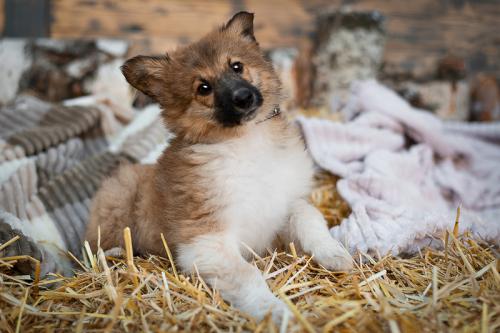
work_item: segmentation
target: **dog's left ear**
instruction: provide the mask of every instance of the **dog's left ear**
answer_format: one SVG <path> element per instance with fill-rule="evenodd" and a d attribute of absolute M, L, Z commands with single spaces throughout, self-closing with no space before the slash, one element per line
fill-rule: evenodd
<path fill-rule="evenodd" d="M 230 30 L 238 34 L 244 38 L 254 42 L 256 41 L 254 34 L 253 24 L 254 14 L 249 12 L 241 11 L 236 14 L 228 21 L 224 27 L 225 30 Z"/>

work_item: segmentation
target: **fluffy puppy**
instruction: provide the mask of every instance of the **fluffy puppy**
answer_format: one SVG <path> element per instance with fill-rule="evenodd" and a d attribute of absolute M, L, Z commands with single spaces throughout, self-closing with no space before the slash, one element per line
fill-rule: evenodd
<path fill-rule="evenodd" d="M 177 264 L 186 272 L 194 271 L 194 265 L 205 280 L 220 291 L 221 295 L 234 306 L 260 319 L 270 310 L 277 320 L 287 307 L 269 289 L 259 270 L 247 261 L 248 247 L 261 254 L 278 235 L 287 242 L 293 241 L 303 250 L 313 255 L 317 262 L 329 269 L 349 269 L 352 264 L 350 256 L 330 235 L 324 217 L 306 200 L 311 188 L 313 166 L 298 132 L 278 110 L 280 99 L 280 82 L 270 63 L 264 59 L 253 33 L 253 14 L 240 12 L 222 27 L 210 33 L 197 42 L 160 57 L 140 56 L 130 59 L 121 68 L 129 83 L 158 102 L 162 106 L 164 123 L 176 136 L 155 165 L 122 166 L 116 176 L 104 182 L 94 201 L 86 237 L 96 247 L 98 225 L 101 232 L 100 246 L 105 249 L 123 246 L 122 229 L 128 226 L 132 232 L 134 248 L 138 253 L 165 255 L 159 233 L 164 234 L 168 243 L 174 250 Z"/>

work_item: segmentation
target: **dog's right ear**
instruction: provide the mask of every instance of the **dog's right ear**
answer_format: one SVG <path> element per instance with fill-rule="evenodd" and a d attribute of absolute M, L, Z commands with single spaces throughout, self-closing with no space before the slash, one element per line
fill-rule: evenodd
<path fill-rule="evenodd" d="M 165 83 L 166 69 L 169 59 L 166 55 L 164 56 L 137 56 L 126 61 L 121 68 L 123 74 L 128 82 L 135 88 L 157 101 L 161 95 L 165 88 Z"/>
<path fill-rule="evenodd" d="M 256 42 L 254 34 L 254 29 L 253 24 L 254 18 L 254 14 L 248 12 L 242 11 L 237 13 L 225 24 L 224 29 L 233 31 L 242 37 L 251 41 Z"/>

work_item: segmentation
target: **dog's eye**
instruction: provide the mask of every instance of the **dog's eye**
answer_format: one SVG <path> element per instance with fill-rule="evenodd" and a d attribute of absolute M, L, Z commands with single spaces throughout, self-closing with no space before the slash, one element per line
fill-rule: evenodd
<path fill-rule="evenodd" d="M 243 71 L 243 64 L 240 62 L 235 62 L 230 64 L 231 69 L 236 73 L 241 74 Z"/>
<path fill-rule="evenodd" d="M 207 82 L 203 82 L 198 86 L 197 91 L 199 95 L 205 96 L 209 95 L 212 91 L 212 87 Z"/>

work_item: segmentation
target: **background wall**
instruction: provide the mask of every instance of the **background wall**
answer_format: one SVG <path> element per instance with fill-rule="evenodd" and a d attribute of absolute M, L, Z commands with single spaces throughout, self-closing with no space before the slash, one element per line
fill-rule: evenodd
<path fill-rule="evenodd" d="M 329 8 L 349 7 L 356 10 L 379 10 L 386 18 L 387 39 L 384 59 L 384 71 L 388 73 L 424 77 L 434 72 L 436 61 L 449 53 L 464 58 L 469 72 L 486 71 L 500 78 L 500 35 L 498 31 L 500 24 L 500 2 L 495 0 L 449 0 L 445 1 L 429 0 L 410 1 L 380 0 L 341 1 L 337 0 L 235 0 L 231 1 L 175 0 L 166 1 L 156 0 L 51 0 L 0 0 L 0 31 L 3 36 L 46 36 L 58 38 L 84 38 L 103 37 L 124 38 L 132 40 L 132 53 L 146 52 L 159 53 L 176 45 L 186 43 L 201 36 L 208 30 L 221 24 L 237 11 L 246 10 L 256 12 L 256 36 L 265 48 L 289 46 L 299 47 L 314 30 L 316 13 Z"/>

